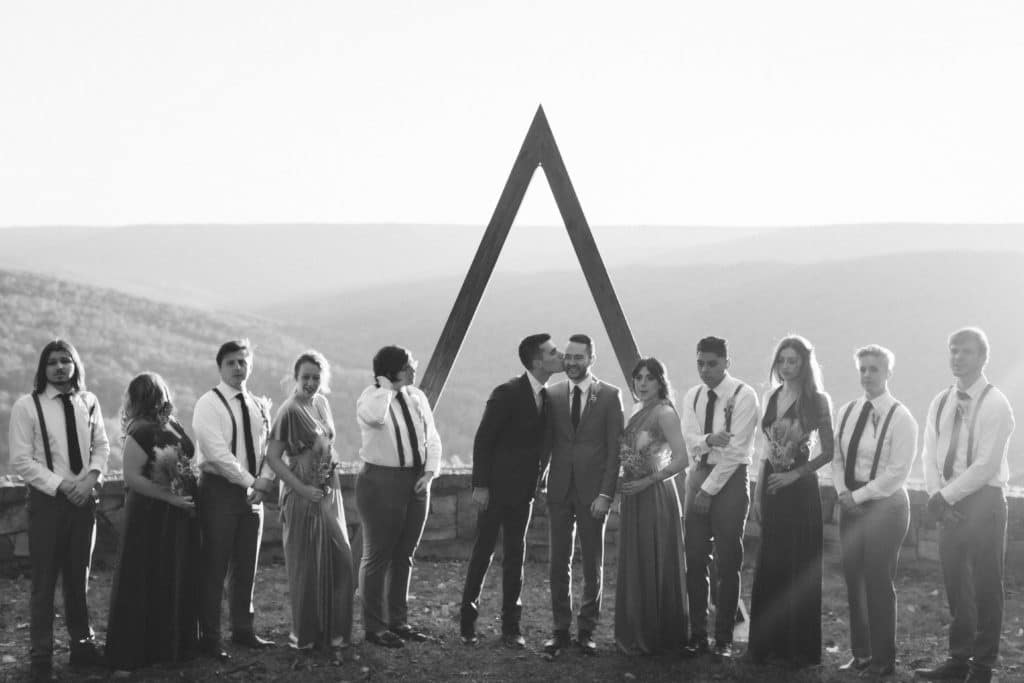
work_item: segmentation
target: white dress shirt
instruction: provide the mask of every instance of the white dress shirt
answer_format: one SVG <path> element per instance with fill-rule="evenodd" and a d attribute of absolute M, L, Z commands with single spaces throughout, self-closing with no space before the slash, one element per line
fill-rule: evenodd
<path fill-rule="evenodd" d="M 443 448 L 427 397 L 421 390 L 411 385 L 401 388 L 412 418 L 414 435 L 409 433 L 400 405 L 395 401 L 396 391 L 372 385 L 364 390 L 356 402 L 357 420 L 361 432 L 362 444 L 359 455 L 364 462 L 387 467 L 413 467 L 413 459 L 409 438 L 415 438 L 419 448 L 425 471 L 437 474 Z M 405 463 L 400 463 L 397 445 L 397 437 L 402 439 Z M 399 433 L 396 437 L 396 424 Z"/>
<path fill-rule="evenodd" d="M 918 424 L 906 406 L 901 404 L 894 412 L 884 436 L 875 478 L 870 479 L 879 436 L 887 415 L 896 401 L 890 393 L 886 392 L 869 401 L 865 395 L 842 406 L 837 413 L 836 428 L 840 427 L 843 415 L 850 411 L 831 463 L 833 484 L 838 494 L 846 493 L 845 472 L 846 458 L 855 457 L 854 476 L 857 481 L 868 483 L 851 494 L 857 504 L 870 500 L 886 498 L 903 488 L 917 453 Z M 872 411 L 861 435 L 856 454 L 849 453 L 848 449 L 860 414 L 866 401 L 872 403 Z"/>
<path fill-rule="evenodd" d="M 942 392 L 933 399 L 928 410 L 922 455 L 926 488 L 930 496 L 939 491 L 949 504 L 954 504 L 987 485 L 1005 488 L 1009 478 L 1008 455 L 1009 439 L 1015 426 L 1012 408 L 1004 394 L 994 386 L 984 399 L 975 423 L 971 466 L 966 466 L 967 446 L 970 429 L 980 396 L 988 382 L 983 374 L 966 392 L 971 396 L 960 430 L 952 478 L 947 481 L 942 474 L 952 432 L 958 400 L 955 387 Z M 936 437 L 935 414 L 943 396 L 948 396 L 939 422 L 938 437 Z"/>
<path fill-rule="evenodd" d="M 735 397 L 731 426 L 732 439 L 727 447 L 709 447 L 704 429 L 708 387 L 703 383 L 691 388 L 685 395 L 682 406 L 682 429 L 689 456 L 693 464 L 699 463 L 704 453 L 708 455 L 707 463 L 714 466 L 701 488 L 708 494 L 713 496 L 717 494 L 740 465 L 751 465 L 755 443 L 755 434 L 760 417 L 760 410 L 756 392 L 746 383 Z M 713 432 L 721 431 L 726 427 L 725 408 L 733 398 L 740 381 L 726 373 L 722 381 L 714 389 L 717 398 L 713 412 Z"/>
<path fill-rule="evenodd" d="M 229 386 L 222 381 L 216 386 L 230 407 L 231 416 L 221 400 L 212 390 L 205 393 L 197 400 L 194 408 L 192 425 L 197 447 L 196 457 L 200 470 L 221 476 L 231 483 L 247 489 L 253 486 L 255 478 L 248 470 L 248 465 L 241 404 L 236 397 L 242 392 Z M 263 457 L 265 453 L 270 424 L 269 416 L 247 390 L 245 396 L 251 423 L 253 444 L 256 450 L 254 456 L 259 476 L 271 480 L 275 479 L 275 474 Z M 235 454 L 231 452 L 232 414 L 237 429 Z"/>
<path fill-rule="evenodd" d="M 61 482 L 66 479 L 81 480 L 94 470 L 101 476 L 106 473 L 110 449 L 99 403 L 93 394 L 83 391 L 73 393 L 71 399 L 83 464 L 81 471 L 76 476 L 70 469 L 64 408 L 60 392 L 52 385 L 48 384 L 43 394 L 39 396 L 52 455 L 53 471 L 48 468 L 36 408 L 31 395 L 22 396 L 12 406 L 10 418 L 9 441 L 10 462 L 14 470 L 29 485 L 51 496 L 55 496 Z"/>
<path fill-rule="evenodd" d="M 540 395 L 540 391 L 547 388 L 547 383 L 542 383 L 533 376 L 531 372 L 527 371 L 526 374 L 530 384 L 538 410 L 540 410 L 542 404 L 542 400 Z"/>

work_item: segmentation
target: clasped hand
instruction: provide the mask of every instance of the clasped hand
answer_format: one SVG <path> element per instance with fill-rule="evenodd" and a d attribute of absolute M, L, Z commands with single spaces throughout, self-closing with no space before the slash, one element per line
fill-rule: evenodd
<path fill-rule="evenodd" d="M 630 496 L 637 494 L 648 488 L 655 483 L 653 478 L 649 476 L 629 481 L 623 483 L 620 489 L 623 495 Z"/>
<path fill-rule="evenodd" d="M 774 494 L 780 490 L 795 483 L 801 476 L 799 472 L 795 470 L 790 471 L 770 474 L 767 479 L 767 493 Z"/>
<path fill-rule="evenodd" d="M 854 499 L 851 491 L 847 490 L 839 495 L 838 501 L 844 513 L 851 514 L 856 514 L 861 510 L 858 504 Z"/>
<path fill-rule="evenodd" d="M 73 504 L 82 508 L 93 496 L 95 481 L 89 477 L 84 478 L 86 479 L 74 480 L 66 479 L 62 481 L 58 488 L 68 499 Z"/>
<path fill-rule="evenodd" d="M 706 442 L 709 446 L 723 448 L 728 446 L 731 441 L 732 435 L 729 431 L 722 430 L 706 437 Z"/>

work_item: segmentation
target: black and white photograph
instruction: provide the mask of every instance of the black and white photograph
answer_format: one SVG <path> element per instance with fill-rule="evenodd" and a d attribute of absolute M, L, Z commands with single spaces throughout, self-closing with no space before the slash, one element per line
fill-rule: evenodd
<path fill-rule="evenodd" d="M 127 1 L 8 1 L 0 14 L 0 681 L 732 681 L 766 683 L 1024 681 L 1024 451 L 1014 421 L 1024 402 L 1024 70 L 1024 3 L 941 0 L 540 2 Z"/>

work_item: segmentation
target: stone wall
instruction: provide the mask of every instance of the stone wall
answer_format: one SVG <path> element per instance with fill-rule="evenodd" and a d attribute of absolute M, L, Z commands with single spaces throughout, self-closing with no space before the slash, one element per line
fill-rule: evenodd
<path fill-rule="evenodd" d="M 430 510 L 418 556 L 424 558 L 467 559 L 472 545 L 477 513 L 471 498 L 469 471 L 443 473 L 433 482 Z M 0 572 L 9 574 L 27 571 L 28 539 L 27 489 L 19 481 L 0 479 Z M 97 568 L 111 567 L 115 557 L 123 510 L 123 482 L 112 480 L 103 484 L 98 509 L 98 530 L 94 561 Z M 926 494 L 922 491 L 911 491 L 911 525 L 904 546 L 904 556 L 931 561 L 938 561 L 938 525 L 925 514 Z M 1024 581 L 1024 498 L 1010 498 L 1006 565 L 1007 575 Z M 547 515 L 543 505 L 535 505 L 527 541 L 527 558 L 537 561 L 547 561 Z M 341 477 L 346 517 L 356 554 L 360 551 L 359 517 L 355 505 L 355 474 L 347 473 Z M 263 554 L 280 555 L 281 529 L 276 503 L 267 503 L 263 541 Z M 836 493 L 830 485 L 821 488 L 826 545 L 836 545 L 838 536 Z M 618 532 L 618 500 L 609 516 L 606 540 L 606 561 L 614 561 Z M 747 527 L 748 539 L 756 542 L 760 529 L 756 521 L 750 520 Z M 500 557 L 500 542 L 496 554 Z"/>

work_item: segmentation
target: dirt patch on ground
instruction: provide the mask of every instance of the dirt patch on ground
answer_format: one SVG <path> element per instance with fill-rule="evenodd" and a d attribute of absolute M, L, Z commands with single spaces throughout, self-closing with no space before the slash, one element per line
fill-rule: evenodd
<path fill-rule="evenodd" d="M 707 661 L 684 661 L 674 654 L 657 657 L 627 657 L 616 652 L 611 634 L 614 615 L 615 561 L 610 557 L 606 563 L 604 613 L 597 637 L 599 657 L 586 657 L 574 650 L 553 661 L 546 661 L 540 649 L 551 628 L 546 564 L 528 563 L 526 570 L 523 631 L 529 645 L 524 651 L 509 651 L 500 644 L 500 566 L 492 566 L 486 584 L 479 629 L 483 638 L 478 647 L 463 647 L 458 638 L 458 605 L 465 569 L 465 562 L 420 561 L 415 569 L 412 592 L 413 622 L 431 634 L 433 641 L 388 651 L 363 642 L 357 602 L 355 662 L 337 663 L 327 653 L 297 653 L 285 647 L 290 620 L 284 566 L 278 559 L 265 560 L 257 576 L 257 632 L 282 644 L 275 649 L 255 655 L 229 645 L 233 660 L 224 666 L 202 659 L 171 667 L 156 667 L 135 673 L 134 680 L 171 681 L 532 681 L 755 681 L 768 683 L 857 680 L 836 670 L 849 657 L 845 589 L 837 565 L 829 561 L 825 574 L 823 628 L 825 646 L 823 666 L 796 672 L 772 667 L 753 667 L 741 662 L 717 665 Z M 933 564 L 905 562 L 899 578 L 899 681 L 911 681 L 913 667 L 939 662 L 945 655 L 949 617 L 938 568 Z M 0 680 L 20 681 L 28 675 L 28 601 L 30 582 L 25 578 L 0 579 Z M 1008 586 L 1004 624 L 1002 681 L 1024 681 L 1024 604 L 1017 586 Z M 90 604 L 98 639 L 103 640 L 112 572 L 98 570 L 91 581 Z M 54 662 L 59 673 L 68 681 L 103 681 L 109 673 L 101 669 L 74 672 L 66 669 L 67 649 L 61 645 Z M 56 620 L 58 642 L 65 637 L 61 615 Z M 749 598 L 750 569 L 745 573 L 744 598 Z M 577 566 L 574 576 L 578 596 L 580 578 Z"/>

